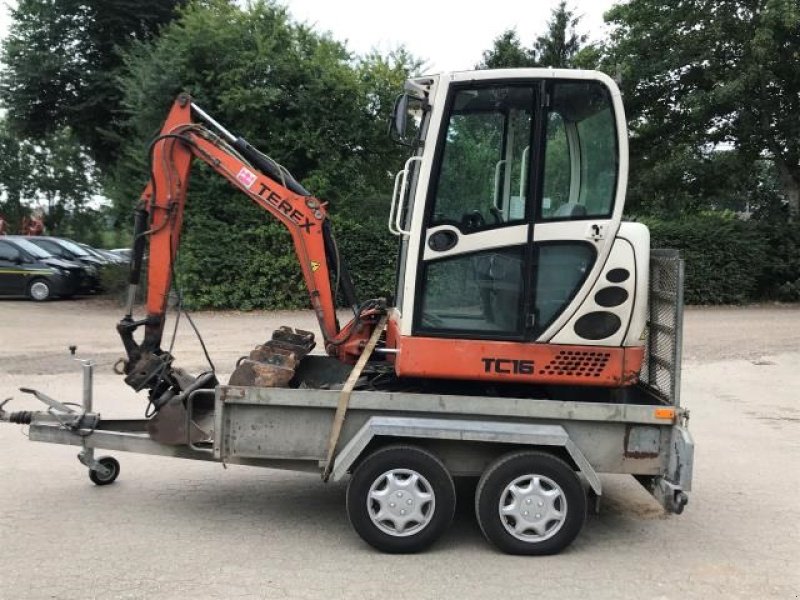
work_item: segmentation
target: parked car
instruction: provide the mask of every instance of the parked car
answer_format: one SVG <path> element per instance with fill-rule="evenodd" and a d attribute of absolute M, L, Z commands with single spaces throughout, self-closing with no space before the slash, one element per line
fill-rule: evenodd
<path fill-rule="evenodd" d="M 84 266 L 51 255 L 24 237 L 16 236 L 3 236 L 0 240 L 0 294 L 10 296 L 26 296 L 36 301 L 43 301 L 56 297 L 68 298 L 80 291 L 85 275 Z"/>
<path fill-rule="evenodd" d="M 106 249 L 96 249 L 97 252 L 109 259 L 121 265 L 126 265 L 130 263 L 129 258 L 119 254 L 117 254 Z"/>
<path fill-rule="evenodd" d="M 76 243 L 69 239 L 46 236 L 33 236 L 25 238 L 45 251 L 57 257 L 84 265 L 89 276 L 83 291 L 92 292 L 96 292 L 101 291 L 100 269 L 107 263 L 92 255 Z"/>
<path fill-rule="evenodd" d="M 131 255 L 132 253 L 130 248 L 116 248 L 109 251 L 122 257 L 127 261 L 130 261 Z"/>
<path fill-rule="evenodd" d="M 128 262 L 121 256 L 107 250 L 96 248 L 84 243 L 77 242 L 75 243 L 91 255 L 103 261 L 107 264 L 120 265 Z"/>

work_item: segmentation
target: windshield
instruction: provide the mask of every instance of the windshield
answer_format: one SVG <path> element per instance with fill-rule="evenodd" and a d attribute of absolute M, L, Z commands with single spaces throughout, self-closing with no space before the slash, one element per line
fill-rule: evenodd
<path fill-rule="evenodd" d="M 56 242 L 68 250 L 73 254 L 77 256 L 90 256 L 90 254 L 76 243 L 69 240 L 64 239 L 60 239 Z"/>
<path fill-rule="evenodd" d="M 25 239 L 14 239 L 15 243 L 29 254 L 36 258 L 43 259 L 52 257 L 52 255 L 38 246 Z"/>
<path fill-rule="evenodd" d="M 76 243 L 78 245 L 92 256 L 99 258 L 105 258 L 101 251 L 93 248 L 92 247 L 82 243 Z"/>

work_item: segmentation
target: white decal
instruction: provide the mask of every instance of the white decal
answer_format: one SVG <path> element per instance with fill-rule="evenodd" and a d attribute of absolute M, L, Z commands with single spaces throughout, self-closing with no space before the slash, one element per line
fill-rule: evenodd
<path fill-rule="evenodd" d="M 257 178 L 255 174 L 245 167 L 242 167 L 237 175 L 237 180 L 245 186 L 245 187 L 250 188 L 256 180 Z"/>

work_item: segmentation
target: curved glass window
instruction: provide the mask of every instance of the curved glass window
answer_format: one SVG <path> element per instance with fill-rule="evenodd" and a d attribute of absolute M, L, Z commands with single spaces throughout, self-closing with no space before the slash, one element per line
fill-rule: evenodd
<path fill-rule="evenodd" d="M 547 118 L 543 190 L 540 213 L 542 219 L 573 219 L 607 217 L 613 212 L 619 161 L 615 118 L 610 93 L 600 82 L 556 82 L 553 87 L 552 104 Z"/>

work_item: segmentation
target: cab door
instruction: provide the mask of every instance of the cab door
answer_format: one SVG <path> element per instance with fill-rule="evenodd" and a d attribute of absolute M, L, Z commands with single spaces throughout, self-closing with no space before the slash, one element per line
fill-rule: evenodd
<path fill-rule="evenodd" d="M 530 209 L 528 200 L 530 153 L 539 91 L 534 82 L 476 82 L 450 84 L 432 165 L 432 177 L 427 192 L 417 267 L 413 330 L 414 336 L 455 337 L 494 339 L 523 339 L 525 335 L 526 265 L 530 259 Z"/>

